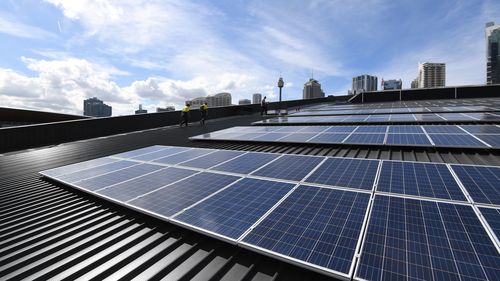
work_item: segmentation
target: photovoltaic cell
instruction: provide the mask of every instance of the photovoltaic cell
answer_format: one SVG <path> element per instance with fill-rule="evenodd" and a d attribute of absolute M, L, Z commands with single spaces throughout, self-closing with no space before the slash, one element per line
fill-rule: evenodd
<path fill-rule="evenodd" d="M 274 132 L 270 133 L 264 134 L 252 139 L 254 141 L 275 141 L 279 139 L 288 135 L 290 133 L 277 133 Z"/>
<path fill-rule="evenodd" d="M 233 239 L 237 239 L 247 230 L 288 192 L 293 188 L 293 184 L 247 178 L 245 178 L 207 199 L 179 214 L 174 217 L 175 220 Z"/>
<path fill-rule="evenodd" d="M 348 143 L 369 144 L 384 144 L 385 134 L 367 133 L 353 133 L 346 139 L 345 139 L 343 143 L 350 144 Z"/>
<path fill-rule="evenodd" d="M 367 190 L 372 190 L 379 162 L 378 160 L 363 160 L 343 158 L 328 158 L 320 167 L 305 180 L 305 182 L 316 183 L 334 186 L 357 188 Z"/>
<path fill-rule="evenodd" d="M 386 144 L 399 145 L 426 145 L 430 146 L 431 144 L 429 140 L 425 134 L 387 134 Z"/>
<path fill-rule="evenodd" d="M 223 171 L 228 172 L 244 174 L 247 174 L 261 167 L 271 161 L 281 156 L 277 154 L 271 154 L 250 152 L 237 158 L 211 168 L 213 170 Z"/>
<path fill-rule="evenodd" d="M 324 158 L 320 157 L 316 157 L 295 155 L 284 155 L 275 161 L 252 173 L 252 175 L 275 178 L 289 180 L 300 181 L 316 167 Z"/>
<path fill-rule="evenodd" d="M 173 155 L 161 158 L 154 160 L 155 163 L 170 164 L 177 164 L 186 161 L 190 160 L 193 158 L 197 157 L 213 152 L 213 150 L 205 149 L 193 149 Z"/>
<path fill-rule="evenodd" d="M 493 231 L 498 240 L 500 240 L 500 209 L 498 208 L 486 208 L 482 207 L 481 206 L 480 211 L 490 227 Z"/>
<path fill-rule="evenodd" d="M 452 134 L 441 134 L 443 135 L 435 134 L 431 134 L 433 135 L 429 135 L 436 146 L 448 146 L 471 147 L 487 147 L 485 144 L 476 139 L 472 136 L 468 135 Z"/>
<path fill-rule="evenodd" d="M 88 190 L 93 191 L 131 179 L 160 169 L 164 167 L 158 165 L 144 164 L 140 164 L 123 169 L 110 173 L 84 180 L 78 182 L 78 186 L 84 188 Z"/>
<path fill-rule="evenodd" d="M 359 126 L 355 132 L 356 133 L 385 133 L 387 129 L 387 126 Z"/>
<path fill-rule="evenodd" d="M 281 142 L 305 142 L 313 137 L 317 135 L 317 133 L 295 133 L 284 137 L 279 140 Z"/>
<path fill-rule="evenodd" d="M 453 177 L 447 166 L 442 164 L 417 163 L 411 162 L 387 161 L 383 161 L 377 188 L 378 191 L 435 198 L 439 198 L 452 200 L 467 201 L 458 184 Z"/>
<path fill-rule="evenodd" d="M 306 142 L 313 143 L 340 143 L 349 135 L 347 134 L 341 134 L 325 133 L 321 133 L 312 138 L 308 141 Z"/>
<path fill-rule="evenodd" d="M 500 256 L 491 240 L 473 210 L 470 206 L 384 196 L 377 195 L 374 202 L 359 262 L 356 276 L 368 280 L 497 280 L 500 275 Z"/>
<path fill-rule="evenodd" d="M 114 171 L 135 165 L 140 163 L 129 161 L 123 160 L 121 161 L 113 162 L 111 163 L 75 172 L 68 174 L 63 175 L 58 177 L 58 179 L 69 183 L 74 183 L 87 178 L 93 177 Z"/>
<path fill-rule="evenodd" d="M 354 131 L 357 127 L 358 126 L 331 126 L 324 132 L 327 133 L 350 133 Z"/>
<path fill-rule="evenodd" d="M 300 186 L 275 209 L 244 238 L 243 242 L 283 255 L 325 268 L 346 274 L 349 272 L 366 211 L 370 195 L 361 193 L 328 189 L 308 186 Z"/>
<path fill-rule="evenodd" d="M 461 127 L 470 133 L 477 134 L 500 134 L 500 127 L 498 127 L 494 125 L 460 125 L 460 127 Z"/>
<path fill-rule="evenodd" d="M 118 161 L 117 159 L 106 157 L 102 157 L 104 158 L 99 158 L 91 160 L 73 164 L 60 167 L 48 170 L 43 172 L 44 175 L 52 177 L 58 177 L 65 174 L 69 174 L 74 172 L 107 164 Z"/>
<path fill-rule="evenodd" d="M 485 135 L 477 134 L 473 134 L 477 137 L 488 144 L 493 147 L 500 147 L 500 134 L 496 134 L 492 135 L 492 134 Z"/>
<path fill-rule="evenodd" d="M 416 125 L 408 125 L 404 126 L 398 125 L 392 125 L 394 126 L 389 126 L 389 133 L 406 134 L 422 134 L 424 133 L 421 127 Z"/>
<path fill-rule="evenodd" d="M 305 132 L 318 133 L 323 131 L 329 127 L 326 126 L 309 126 L 305 128 L 300 131 L 301 132 Z"/>
<path fill-rule="evenodd" d="M 240 155 L 244 154 L 244 152 L 234 151 L 216 151 L 216 152 L 203 156 L 193 160 L 182 163 L 181 165 L 184 166 L 199 168 L 203 169 L 207 169 L 213 166 L 221 163 L 236 157 Z"/>
<path fill-rule="evenodd" d="M 427 126 L 423 126 L 423 127 L 428 134 L 467 134 L 457 126 L 453 125 L 425 125 Z"/>
<path fill-rule="evenodd" d="M 143 161 L 149 161 L 165 157 L 188 150 L 188 148 L 180 147 L 170 147 L 163 150 L 153 152 L 133 157 L 131 159 Z"/>
<path fill-rule="evenodd" d="M 172 183 L 197 173 L 195 171 L 176 168 L 171 168 L 166 168 L 141 177 L 135 178 L 129 181 L 123 182 L 113 186 L 96 191 L 97 193 L 125 202 L 164 186 Z"/>
<path fill-rule="evenodd" d="M 452 168 L 469 194 L 476 203 L 482 203 L 500 205 L 500 168 L 496 167 L 491 167 L 456 165 L 452 165 Z"/>
<path fill-rule="evenodd" d="M 169 217 L 186 208 L 206 197 L 241 178 L 240 177 L 209 173 L 200 173 L 173 184 L 167 186 L 151 193 L 128 202 L 130 204 L 166 217 Z"/>

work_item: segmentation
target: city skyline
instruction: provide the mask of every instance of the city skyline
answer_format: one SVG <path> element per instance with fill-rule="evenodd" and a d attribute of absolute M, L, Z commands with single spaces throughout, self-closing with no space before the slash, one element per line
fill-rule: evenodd
<path fill-rule="evenodd" d="M 250 98 L 252 93 L 261 93 L 271 101 L 277 101 L 277 78 L 284 77 L 283 99 L 301 99 L 303 84 L 314 69 L 314 78 L 320 81 L 325 94 L 346 94 L 351 87 L 353 77 L 365 73 L 381 77 L 397 77 L 402 79 L 404 88 L 408 88 L 416 75 L 416 66 L 419 61 L 437 61 L 446 63 L 446 86 L 486 83 L 484 24 L 491 21 L 500 22 L 500 3 L 496 1 L 421 1 L 417 3 L 394 3 L 390 1 L 312 1 L 307 3 L 283 1 L 253 1 L 243 2 L 225 1 L 214 3 L 207 1 L 121 1 L 117 2 L 93 1 L 28 0 L 23 2 L 3 1 L 0 5 L 0 39 L 3 43 L 0 55 L 0 94 L 3 106 L 78 114 L 82 112 L 81 101 L 95 96 L 112 106 L 114 115 L 131 114 L 131 109 L 138 104 L 151 111 L 168 103 L 179 108 L 185 100 L 220 92 L 230 92 L 235 100 Z M 307 16 L 314 11 L 315 17 Z"/>

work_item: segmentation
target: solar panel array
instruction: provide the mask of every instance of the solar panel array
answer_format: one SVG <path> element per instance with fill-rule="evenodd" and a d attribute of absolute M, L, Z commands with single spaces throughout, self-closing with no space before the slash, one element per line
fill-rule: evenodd
<path fill-rule="evenodd" d="M 40 172 L 45 176 L 125 206 L 244 247 L 334 276 L 346 279 L 386 280 L 391 279 L 459 279 L 500 280 L 500 247 L 498 239 L 500 209 L 499 194 L 499 167 L 423 163 L 293 155 L 161 146 L 145 148 Z"/>
<path fill-rule="evenodd" d="M 500 127 L 495 125 L 391 125 L 374 125 L 370 126 L 261 126 L 235 127 L 192 137 L 189 139 L 196 140 L 252 141 L 265 142 L 340 144 L 359 144 L 382 145 L 415 146 L 456 147 L 495 148 L 500 147 Z"/>
<path fill-rule="evenodd" d="M 500 112 L 486 112 L 482 113 L 476 112 L 471 112 L 469 113 L 432 113 L 410 114 L 388 114 L 366 115 L 347 115 L 325 116 L 298 116 L 276 117 L 255 122 L 251 125 L 280 125 L 284 124 L 295 125 L 322 124 L 362 123 L 405 123 L 428 122 L 454 122 L 458 121 L 463 122 L 496 122 L 500 121 Z"/>

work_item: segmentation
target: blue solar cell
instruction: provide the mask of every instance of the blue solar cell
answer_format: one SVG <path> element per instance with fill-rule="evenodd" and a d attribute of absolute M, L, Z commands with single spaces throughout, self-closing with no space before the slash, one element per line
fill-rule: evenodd
<path fill-rule="evenodd" d="M 234 151 L 216 151 L 216 152 L 206 155 L 190 161 L 185 162 L 180 165 L 185 166 L 198 168 L 207 169 L 213 166 L 221 163 L 236 157 L 240 155 L 244 154 L 244 152 Z"/>
<path fill-rule="evenodd" d="M 290 180 L 300 181 L 321 162 L 325 158 L 321 157 L 304 156 L 296 155 L 285 155 L 275 161 L 252 173 L 252 175 L 267 177 Z"/>
<path fill-rule="evenodd" d="M 455 125 L 425 125 L 423 127 L 428 134 L 467 134 L 467 133 Z"/>
<path fill-rule="evenodd" d="M 179 180 L 183 179 L 196 173 L 195 171 L 176 168 L 166 168 L 161 170 L 124 182 L 96 191 L 98 193 L 123 202 L 133 199 L 148 192 L 150 192 Z"/>
<path fill-rule="evenodd" d="M 359 126 L 355 132 L 356 133 L 385 133 L 387 129 L 387 126 Z"/>
<path fill-rule="evenodd" d="M 500 205 L 500 168 L 496 167 L 471 166 L 459 165 L 452 165 L 452 168 L 472 198 L 476 203 L 482 203 Z"/>
<path fill-rule="evenodd" d="M 460 127 L 461 127 L 470 133 L 477 134 L 500 134 L 500 127 L 498 127 L 494 125 L 460 125 Z"/>
<path fill-rule="evenodd" d="M 361 193 L 328 189 L 308 186 L 300 186 L 244 238 L 243 242 L 322 267 L 348 274 L 354 257 L 357 243 L 365 215 L 370 195 Z"/>
<path fill-rule="evenodd" d="M 193 158 L 208 154 L 209 153 L 213 152 L 216 150 L 204 149 L 193 149 L 173 155 L 157 159 L 154 160 L 155 163 L 172 164 L 177 164 L 186 161 L 190 160 Z"/>
<path fill-rule="evenodd" d="M 275 154 L 257 153 L 253 152 L 252 153 L 248 153 L 237 158 L 216 166 L 211 168 L 213 170 L 236 173 L 244 174 L 248 174 L 280 156 L 281 155 Z"/>
<path fill-rule="evenodd" d="M 342 143 L 342 141 L 350 134 L 342 134 L 326 133 L 323 133 L 319 134 L 307 141 L 307 142 L 312 143 Z"/>
<path fill-rule="evenodd" d="M 379 162 L 378 160 L 363 160 L 343 158 L 329 158 L 313 173 L 304 181 L 308 182 L 336 186 L 347 187 L 372 190 Z"/>
<path fill-rule="evenodd" d="M 305 142 L 313 137 L 317 135 L 317 133 L 293 133 L 284 137 L 279 140 L 281 142 Z"/>
<path fill-rule="evenodd" d="M 327 133 L 350 133 L 354 131 L 357 127 L 358 126 L 331 126 L 324 132 Z"/>
<path fill-rule="evenodd" d="M 500 134 L 488 134 L 490 135 L 473 134 L 477 137 L 488 144 L 493 147 L 500 147 Z"/>
<path fill-rule="evenodd" d="M 142 165 L 137 165 L 99 176 L 84 180 L 78 182 L 78 186 L 84 188 L 88 190 L 93 191 L 128 180 L 160 169 L 164 167 L 158 165 L 144 164 L 140 164 Z"/>
<path fill-rule="evenodd" d="M 125 158 L 130 158 L 144 154 L 162 150 L 168 148 L 164 146 L 151 146 L 147 147 L 118 154 L 116 154 L 111 156 Z"/>
<path fill-rule="evenodd" d="M 388 133 L 407 134 L 422 134 L 424 133 L 421 127 L 416 125 L 398 125 L 389 126 L 389 128 Z"/>
<path fill-rule="evenodd" d="M 479 208 L 483 216 L 486 220 L 488 224 L 493 231 L 497 239 L 500 240 L 500 209 L 496 208 L 486 208 L 482 207 L 480 208 Z"/>
<path fill-rule="evenodd" d="M 287 193 L 294 187 L 294 185 L 285 183 L 246 178 L 205 200 L 174 217 L 178 221 L 224 236 L 234 239 L 237 239 L 247 230 Z"/>
<path fill-rule="evenodd" d="M 431 144 L 428 138 L 425 134 L 387 134 L 386 144 L 399 145 L 428 145 L 430 146 Z"/>
<path fill-rule="evenodd" d="M 498 280 L 500 257 L 494 245 L 471 207 L 464 205 L 441 203 L 394 197 L 388 197 L 377 195 L 374 202 L 357 270 L 356 277 L 368 280 Z"/>
<path fill-rule="evenodd" d="M 131 159 L 143 161 L 150 161 L 156 159 L 162 158 L 168 156 L 181 152 L 189 150 L 187 149 L 189 148 L 179 147 L 170 147 L 163 150 L 153 152 L 133 157 Z"/>
<path fill-rule="evenodd" d="M 377 188 L 377 191 L 419 196 L 463 201 L 467 201 L 463 193 L 446 165 L 442 164 L 417 163 L 411 162 L 387 161 L 383 161 Z"/>
<path fill-rule="evenodd" d="M 130 201 L 128 203 L 132 205 L 163 216 L 169 217 L 190 206 L 217 191 L 241 178 L 240 177 L 210 173 L 200 173 L 173 184 L 167 186 L 158 190 Z"/>
<path fill-rule="evenodd" d="M 81 180 L 97 176 L 128 167 L 139 164 L 140 163 L 129 161 L 124 160 L 115 162 L 103 165 L 67 174 L 58 177 L 58 179 L 69 183 L 75 183 Z"/>
<path fill-rule="evenodd" d="M 277 133 L 271 132 L 273 133 L 269 133 L 263 134 L 261 136 L 251 139 L 254 141 L 275 141 L 288 135 L 290 133 Z"/>
<path fill-rule="evenodd" d="M 57 177 L 65 174 L 69 174 L 78 171 L 83 170 L 94 167 L 119 161 L 120 160 L 112 158 L 106 157 L 102 157 L 104 158 L 99 158 L 91 160 L 73 164 L 60 167 L 48 170 L 43 171 L 42 174 L 52 177 Z"/>
<path fill-rule="evenodd" d="M 344 143 L 349 144 L 349 143 L 370 144 L 384 144 L 385 134 L 381 134 L 371 133 L 372 134 L 365 133 L 367 134 L 359 133 L 352 133 L 345 141 L 344 139 Z"/>
<path fill-rule="evenodd" d="M 431 134 L 433 135 L 429 135 L 436 146 L 448 146 L 471 147 L 487 147 L 486 145 L 470 135 L 448 134 L 441 134 L 443 135 L 435 134 Z"/>

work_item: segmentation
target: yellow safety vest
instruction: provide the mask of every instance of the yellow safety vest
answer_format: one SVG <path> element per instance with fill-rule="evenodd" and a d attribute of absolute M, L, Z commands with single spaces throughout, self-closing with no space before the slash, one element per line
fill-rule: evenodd
<path fill-rule="evenodd" d="M 184 106 L 182 110 L 182 112 L 186 112 L 185 113 L 189 112 L 189 107 L 188 106 Z"/>
<path fill-rule="evenodd" d="M 204 110 L 208 110 L 208 105 L 204 105 L 206 104 L 202 105 L 202 109 Z"/>

